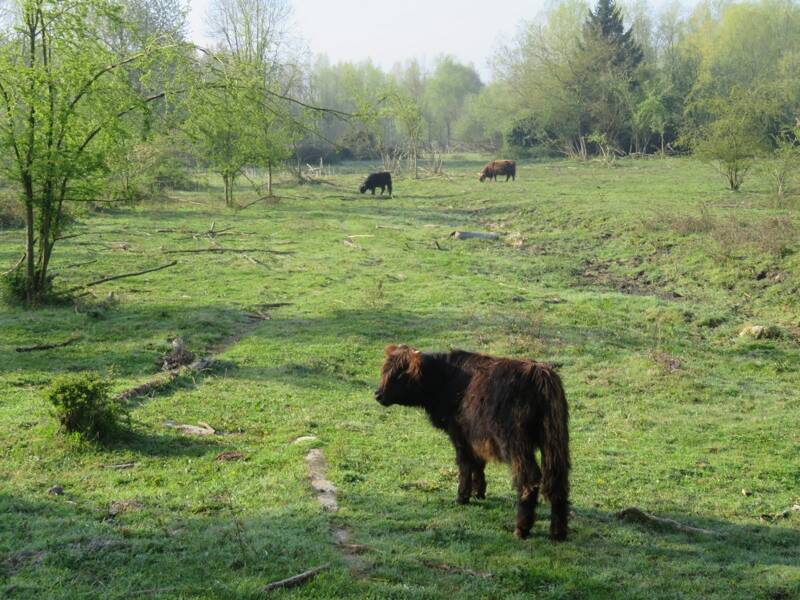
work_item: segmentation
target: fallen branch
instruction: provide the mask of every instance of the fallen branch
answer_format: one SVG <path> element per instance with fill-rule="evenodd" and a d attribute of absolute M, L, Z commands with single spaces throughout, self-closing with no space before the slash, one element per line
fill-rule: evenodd
<path fill-rule="evenodd" d="M 209 368 L 215 361 L 211 358 L 202 358 L 188 366 L 176 368 L 162 373 L 150 380 L 144 383 L 119 393 L 114 397 L 120 401 L 124 401 L 153 392 L 170 385 L 181 375 L 199 373 Z"/>
<path fill-rule="evenodd" d="M 10 269 L 1 274 L 4 276 L 7 275 L 17 270 L 23 263 L 25 261 L 26 255 L 24 252 L 21 257 L 17 263 Z"/>
<path fill-rule="evenodd" d="M 261 252 L 279 255 L 290 255 L 294 252 L 255 248 L 224 248 L 221 247 L 217 248 L 194 249 L 180 250 L 175 250 L 165 251 L 164 254 L 183 254 L 206 253 L 217 253 L 236 252 L 240 253 L 247 252 Z"/>
<path fill-rule="evenodd" d="M 684 525 L 674 520 L 655 516 L 647 513 L 636 507 L 629 507 L 616 514 L 617 518 L 628 521 L 670 528 L 681 532 L 706 535 L 716 535 L 716 531 Z"/>
<path fill-rule="evenodd" d="M 64 269 L 77 268 L 77 267 L 86 266 L 97 262 L 97 258 L 92 260 L 80 263 L 74 263 L 66 265 L 60 268 Z"/>
<path fill-rule="evenodd" d="M 262 591 L 269 592 L 278 589 L 286 589 L 295 587 L 308 581 L 313 578 L 318 574 L 330 568 L 330 563 L 327 563 L 294 576 L 267 584 Z"/>
<path fill-rule="evenodd" d="M 53 343 L 37 344 L 37 345 L 26 347 L 18 347 L 14 350 L 21 353 L 45 350 L 68 346 L 80 340 L 80 336 L 74 336 L 63 342 Z"/>
<path fill-rule="evenodd" d="M 65 292 L 66 294 L 87 288 L 92 286 L 119 279 L 132 277 L 154 272 L 158 271 L 177 265 L 179 261 L 171 261 L 173 262 L 161 266 L 132 273 L 128 273 L 107 277 L 84 284 L 70 289 Z"/>
<path fill-rule="evenodd" d="M 153 391 L 156 391 L 173 383 L 178 376 L 180 370 L 175 370 L 160 375 L 142 384 L 124 391 L 116 395 L 115 398 L 120 401 L 126 401 L 136 397 L 145 395 Z"/>
<path fill-rule="evenodd" d="M 495 240 L 499 238 L 499 236 L 497 233 L 489 232 L 473 232 L 457 231 L 453 231 L 449 237 L 460 240 L 469 239 L 482 239 Z"/>
<path fill-rule="evenodd" d="M 260 202 L 273 201 L 277 201 L 283 197 L 272 195 L 267 195 L 259 198 L 253 201 L 242 206 L 237 207 L 236 210 L 239 211 L 244 210 Z"/>
<path fill-rule="evenodd" d="M 248 255 L 243 253 L 243 254 L 239 255 L 244 258 L 250 262 L 254 264 L 262 266 L 268 269 L 271 269 L 271 267 L 265 263 Z"/>
<path fill-rule="evenodd" d="M 103 465 L 103 468 L 109 469 L 122 470 L 132 468 L 138 463 L 132 462 L 127 462 L 129 463 L 124 463 L 107 465 Z"/>

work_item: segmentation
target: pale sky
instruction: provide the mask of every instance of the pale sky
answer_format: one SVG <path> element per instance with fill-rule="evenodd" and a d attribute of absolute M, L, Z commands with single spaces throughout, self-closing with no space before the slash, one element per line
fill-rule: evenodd
<path fill-rule="evenodd" d="M 425 67 L 432 67 L 435 58 L 443 54 L 451 54 L 464 63 L 472 63 L 484 79 L 488 79 L 491 71 L 487 61 L 500 42 L 511 39 L 516 33 L 521 20 L 534 18 L 542 10 L 545 0 L 438 0 L 394 0 L 389 2 L 378 0 L 294 0 L 292 4 L 296 29 L 313 55 L 326 54 L 333 63 L 347 61 L 356 62 L 371 58 L 374 63 L 385 69 L 411 58 L 418 58 Z M 204 23 L 209 0 L 190 0 L 190 22 L 192 38 L 199 43 L 204 43 L 206 28 Z"/>

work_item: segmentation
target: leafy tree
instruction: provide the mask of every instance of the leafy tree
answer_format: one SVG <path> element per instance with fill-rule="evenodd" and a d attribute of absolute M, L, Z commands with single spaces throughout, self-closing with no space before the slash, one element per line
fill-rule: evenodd
<path fill-rule="evenodd" d="M 0 47 L 0 148 L 7 159 L 2 163 L 6 176 L 19 185 L 25 213 L 26 233 L 24 270 L 25 288 L 24 300 L 29 306 L 44 301 L 50 287 L 48 269 L 54 248 L 64 228 L 66 203 L 94 198 L 96 178 L 105 169 L 105 156 L 108 148 L 136 133 L 134 115 L 147 112 L 149 104 L 166 96 L 168 91 L 148 87 L 145 75 L 157 59 L 163 60 L 175 46 L 152 41 L 139 51 L 121 56 L 102 33 L 125 25 L 120 4 L 109 0 L 17 0 L 13 18 L 4 31 L 5 42 Z"/>
<path fill-rule="evenodd" d="M 704 112 L 708 115 L 701 121 L 704 123 L 688 134 L 690 145 L 700 159 L 714 163 L 732 191 L 738 191 L 751 167 L 754 158 L 766 152 L 768 141 L 764 133 L 762 108 L 765 104 L 763 96 L 751 91 L 735 90 L 730 96 L 713 98 L 696 104 L 692 109 L 696 112 Z"/>
<path fill-rule="evenodd" d="M 637 107 L 632 117 L 633 129 L 637 150 L 642 147 L 642 140 L 649 138 L 651 133 L 659 134 L 660 141 L 660 150 L 663 157 L 665 153 L 665 138 L 670 116 L 664 100 L 665 95 L 659 87 L 654 86 L 647 89 L 644 97 Z"/>
<path fill-rule="evenodd" d="M 459 63 L 451 57 L 445 55 L 438 63 L 425 88 L 425 104 L 429 119 L 429 129 L 444 146 L 448 146 L 453 138 L 452 133 L 453 126 L 460 115 L 467 97 L 478 93 L 483 86 L 479 76 L 473 68 Z"/>
<path fill-rule="evenodd" d="M 219 54 L 207 66 L 212 67 L 206 90 L 197 90 L 195 100 L 203 104 L 193 104 L 191 128 L 193 135 L 223 179 L 226 205 L 232 206 L 235 182 L 247 164 L 266 165 L 269 169 L 268 194 L 272 193 L 272 164 L 289 156 L 294 138 L 303 127 L 302 119 L 292 108 L 293 99 L 288 96 L 295 86 L 297 75 L 292 68 L 288 22 L 291 15 L 290 7 L 285 0 L 215 0 L 210 9 L 210 26 L 219 46 Z"/>

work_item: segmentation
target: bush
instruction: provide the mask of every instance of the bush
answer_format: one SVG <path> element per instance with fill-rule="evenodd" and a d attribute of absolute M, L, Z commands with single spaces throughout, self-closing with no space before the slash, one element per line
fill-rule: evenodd
<path fill-rule="evenodd" d="M 61 432 L 75 433 L 88 440 L 109 440 L 122 431 L 121 420 L 128 416 L 123 405 L 109 396 L 110 385 L 95 374 L 90 373 L 67 374 L 56 378 L 46 392 L 46 398 L 54 406 L 54 414 L 59 422 Z"/>
<path fill-rule="evenodd" d="M 27 294 L 27 280 L 24 263 L 6 274 L 0 274 L 0 301 L 9 306 L 21 306 L 28 307 Z M 47 275 L 43 288 L 33 305 L 56 305 L 68 303 L 71 297 L 56 292 L 53 286 L 54 275 Z"/>
<path fill-rule="evenodd" d="M 25 274 L 20 267 L 0 276 L 0 299 L 5 304 L 11 306 L 20 306 L 25 304 L 26 300 L 26 281 Z"/>

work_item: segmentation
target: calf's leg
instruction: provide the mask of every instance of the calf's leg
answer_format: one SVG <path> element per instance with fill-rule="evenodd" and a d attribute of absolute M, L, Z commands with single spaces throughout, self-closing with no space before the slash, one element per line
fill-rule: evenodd
<path fill-rule="evenodd" d="M 536 507 L 538 502 L 539 489 L 542 473 L 534 457 L 533 449 L 529 453 L 525 453 L 521 456 L 512 459 L 512 469 L 514 476 L 514 484 L 518 494 L 516 525 L 514 535 L 521 539 L 527 538 L 534 523 Z"/>
<path fill-rule="evenodd" d="M 475 497 L 479 499 L 485 499 L 486 491 L 486 482 L 484 470 L 486 465 L 485 461 L 479 460 L 473 465 L 472 472 L 472 492 Z"/>

